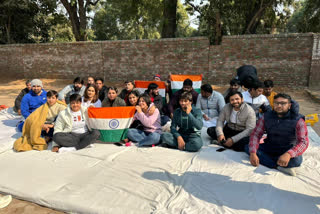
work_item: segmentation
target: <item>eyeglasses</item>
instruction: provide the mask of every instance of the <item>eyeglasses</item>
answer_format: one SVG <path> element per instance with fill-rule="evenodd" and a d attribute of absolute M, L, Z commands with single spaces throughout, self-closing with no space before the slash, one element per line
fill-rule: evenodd
<path fill-rule="evenodd" d="M 275 107 L 276 105 L 280 105 L 283 106 L 289 103 L 287 102 L 274 102 Z"/>

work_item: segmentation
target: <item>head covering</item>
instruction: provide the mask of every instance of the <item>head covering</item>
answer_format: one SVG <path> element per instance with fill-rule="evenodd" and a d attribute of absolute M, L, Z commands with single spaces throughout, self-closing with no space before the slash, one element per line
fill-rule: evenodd
<path fill-rule="evenodd" d="M 161 81 L 161 76 L 158 74 L 157 74 L 153 77 L 155 78 L 159 78 Z"/>
<path fill-rule="evenodd" d="M 31 82 L 31 87 L 36 86 L 41 86 L 39 87 L 43 88 L 42 81 L 39 79 L 33 79 Z"/>

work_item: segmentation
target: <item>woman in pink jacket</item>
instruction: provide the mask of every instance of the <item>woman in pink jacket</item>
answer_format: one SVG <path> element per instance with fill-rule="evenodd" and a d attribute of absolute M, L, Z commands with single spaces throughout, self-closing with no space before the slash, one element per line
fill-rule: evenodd
<path fill-rule="evenodd" d="M 160 113 L 158 109 L 156 108 L 152 115 L 149 114 L 150 109 L 153 105 L 149 96 L 147 95 L 141 95 L 138 100 L 138 105 L 136 106 L 136 110 L 137 110 L 134 117 L 134 120 L 138 120 L 142 123 L 143 127 L 143 131 L 136 129 L 132 129 L 130 128 L 127 133 L 127 137 L 132 141 L 134 142 L 138 142 L 139 146 L 150 146 L 158 144 L 160 140 L 161 130 Z"/>

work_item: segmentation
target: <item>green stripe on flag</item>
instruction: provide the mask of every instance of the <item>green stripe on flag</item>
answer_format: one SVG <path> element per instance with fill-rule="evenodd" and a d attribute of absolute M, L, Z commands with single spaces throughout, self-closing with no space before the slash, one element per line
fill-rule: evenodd
<path fill-rule="evenodd" d="M 114 130 L 100 130 L 100 140 L 104 142 L 119 142 L 124 139 L 127 138 L 127 133 L 128 129 L 116 129 Z"/>
<path fill-rule="evenodd" d="M 200 88 L 196 88 L 198 89 L 194 89 L 199 95 L 201 91 L 201 89 Z M 172 89 L 172 91 L 173 94 L 177 91 L 181 89 Z"/>

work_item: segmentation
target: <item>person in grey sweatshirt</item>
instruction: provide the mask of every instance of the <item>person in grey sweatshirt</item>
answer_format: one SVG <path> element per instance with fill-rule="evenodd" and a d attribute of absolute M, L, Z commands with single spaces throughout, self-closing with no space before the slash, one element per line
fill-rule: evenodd
<path fill-rule="evenodd" d="M 249 143 L 249 137 L 252 131 L 256 125 L 256 116 L 254 111 L 251 106 L 243 101 L 243 97 L 240 92 L 236 91 L 231 93 L 229 98 L 231 103 L 226 104 L 219 115 L 216 127 L 212 127 L 208 128 L 207 133 L 213 140 L 217 140 L 219 144 L 223 145 L 224 147 L 232 149 L 236 151 L 244 151 L 245 145 Z M 226 125 L 224 125 L 226 121 Z"/>

